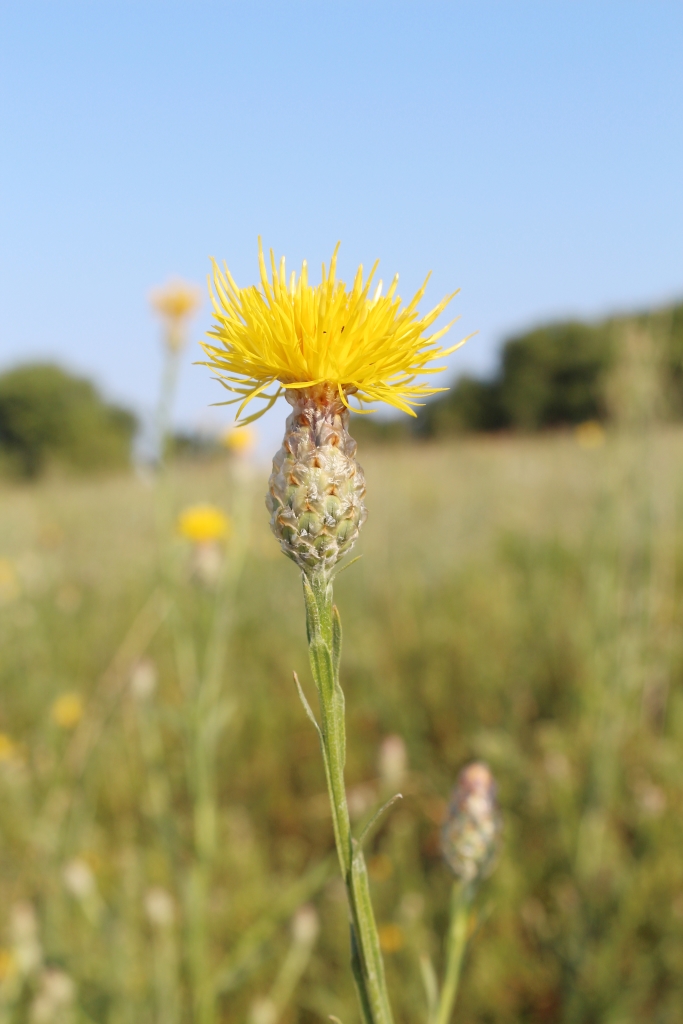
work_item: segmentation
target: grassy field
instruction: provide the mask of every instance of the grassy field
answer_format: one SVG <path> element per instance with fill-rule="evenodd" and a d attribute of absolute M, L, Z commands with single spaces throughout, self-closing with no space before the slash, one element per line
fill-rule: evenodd
<path fill-rule="evenodd" d="M 369 865 L 397 1022 L 425 1020 L 419 957 L 440 962 L 451 878 L 439 852 L 439 827 L 457 771 L 472 757 L 487 759 L 498 779 L 506 829 L 499 865 L 483 889 L 456 1019 L 471 1024 L 680 1024 L 683 993 L 683 649 L 681 642 L 683 529 L 683 431 L 613 435 L 595 449 L 581 448 L 573 435 L 478 440 L 363 450 L 370 514 L 357 551 L 364 557 L 339 577 L 336 592 L 345 632 L 342 677 L 347 695 L 350 799 L 359 822 L 396 786 L 405 794 L 374 837 Z M 332 856 L 332 837 L 317 739 L 300 706 L 291 677 L 295 668 L 310 693 L 300 581 L 269 533 L 263 498 L 267 473 L 227 462 L 173 467 L 158 484 L 131 476 L 82 481 L 49 480 L 34 486 L 2 486 L 0 508 L 0 1024 L 53 1021 L 63 1024 L 308 1024 L 334 1014 L 348 1024 L 358 1019 L 350 980 L 344 903 Z M 234 518 L 223 561 L 176 535 L 177 512 L 198 501 L 212 501 Z"/>

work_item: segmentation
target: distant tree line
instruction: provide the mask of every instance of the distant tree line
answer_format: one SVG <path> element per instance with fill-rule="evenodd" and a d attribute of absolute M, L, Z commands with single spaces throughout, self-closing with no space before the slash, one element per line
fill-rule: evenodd
<path fill-rule="evenodd" d="M 428 436 L 454 432 L 510 430 L 531 431 L 574 424 L 587 420 L 609 421 L 616 415 L 619 398 L 615 393 L 615 379 L 629 358 L 633 374 L 649 373 L 657 377 L 661 401 L 659 411 L 662 418 L 683 418 L 683 303 L 663 310 L 626 317 L 614 317 L 595 324 L 570 321 L 543 326 L 509 339 L 503 346 L 498 371 L 492 379 L 482 380 L 469 376 L 460 377 L 450 390 L 427 404 L 420 412 L 416 426 L 417 433 Z M 634 336 L 639 339 L 640 362 L 636 363 L 632 354 Z"/>
<path fill-rule="evenodd" d="M 119 469 L 130 465 L 132 441 L 137 428 L 137 418 L 127 410 L 105 401 L 91 382 L 67 372 L 55 365 L 38 363 L 20 366 L 0 375 L 0 468 L 4 473 L 27 478 L 36 477 L 52 466 L 79 472 Z"/>
<path fill-rule="evenodd" d="M 643 386 L 647 377 L 651 394 L 647 397 L 659 419 L 683 419 L 683 304 L 632 316 L 614 317 L 592 324 L 572 320 L 542 326 L 511 338 L 503 344 L 497 372 L 488 380 L 466 375 L 459 377 L 448 391 L 428 401 L 418 412 L 417 420 L 399 419 L 386 420 L 373 416 L 354 417 L 352 432 L 359 441 L 392 442 L 415 436 L 430 437 L 458 433 L 494 431 L 535 431 L 595 420 L 606 423 L 618 418 L 629 419 L 625 406 L 642 400 Z"/>

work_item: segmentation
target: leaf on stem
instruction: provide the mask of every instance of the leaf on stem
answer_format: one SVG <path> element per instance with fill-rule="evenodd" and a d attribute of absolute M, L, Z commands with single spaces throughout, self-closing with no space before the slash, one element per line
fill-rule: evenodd
<path fill-rule="evenodd" d="M 363 847 L 367 839 L 373 828 L 380 818 L 394 803 L 403 798 L 402 793 L 398 793 L 393 796 L 377 810 L 363 830 L 357 841 L 360 847 Z"/>
<path fill-rule="evenodd" d="M 383 961 L 379 943 L 378 933 L 370 896 L 368 874 L 362 850 L 355 838 L 352 842 L 351 884 L 359 931 L 359 940 L 362 953 L 362 959 L 368 995 L 370 999 L 374 1024 L 393 1024 L 393 1018 L 387 995 Z"/>
<path fill-rule="evenodd" d="M 320 727 L 307 699 L 301 685 L 296 672 L 294 670 L 293 675 L 301 702 L 308 717 L 314 726 L 322 743 L 322 736 Z"/>
<path fill-rule="evenodd" d="M 314 638 L 320 637 L 322 632 L 321 627 L 319 611 L 313 589 L 306 575 L 302 573 L 302 577 L 304 594 L 306 611 L 306 617 L 307 637 L 309 644 L 313 642 Z"/>
<path fill-rule="evenodd" d="M 339 612 L 335 604 L 332 609 L 332 657 L 335 679 L 338 681 L 340 666 L 342 639 L 342 627 Z"/>
<path fill-rule="evenodd" d="M 337 577 L 340 574 L 347 569 L 356 562 L 360 560 L 364 556 L 358 555 L 351 560 L 334 571 L 331 578 L 333 582 Z"/>

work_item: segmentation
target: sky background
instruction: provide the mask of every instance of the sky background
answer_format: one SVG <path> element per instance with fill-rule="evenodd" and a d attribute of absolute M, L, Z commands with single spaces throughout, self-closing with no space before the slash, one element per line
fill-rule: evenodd
<path fill-rule="evenodd" d="M 342 277 L 379 257 L 384 281 L 400 272 L 400 294 L 408 298 L 432 269 L 426 307 L 457 286 L 463 289 L 453 305 L 462 318 L 454 331 L 479 334 L 450 359 L 450 372 L 490 373 L 504 337 L 541 321 L 569 315 L 590 318 L 683 297 L 683 3 L 644 2 L 371 2 L 136 2 L 0 1 L 0 368 L 35 358 L 51 358 L 93 377 L 108 395 L 146 413 L 155 403 L 160 371 L 160 334 L 147 300 L 149 289 L 175 274 L 203 283 L 211 254 L 227 262 L 240 285 L 255 281 L 258 234 L 295 268 L 307 257 L 314 282 L 339 238 Z M 191 365 L 210 315 L 207 302 L 193 325 L 176 406 L 177 422 L 186 426 L 231 418 L 228 410 L 207 410 L 223 394 L 206 369 Z M 261 434 L 279 433 L 285 409 L 271 412 Z"/>

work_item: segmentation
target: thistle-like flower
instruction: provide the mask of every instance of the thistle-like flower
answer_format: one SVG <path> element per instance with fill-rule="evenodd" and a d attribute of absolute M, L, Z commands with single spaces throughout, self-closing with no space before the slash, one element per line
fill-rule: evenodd
<path fill-rule="evenodd" d="M 480 762 L 473 762 L 461 771 L 451 797 L 448 813 L 442 832 L 442 850 L 445 859 L 455 874 L 467 884 L 488 875 L 494 864 L 501 830 L 501 819 L 497 803 L 497 784 L 488 766 Z"/>
<path fill-rule="evenodd" d="M 364 476 L 355 458 L 356 446 L 348 431 L 350 398 L 359 403 L 359 413 L 365 403 L 383 402 L 412 415 L 420 399 L 442 389 L 414 382 L 419 375 L 437 373 L 445 367 L 431 365 L 457 349 L 462 342 L 446 350 L 437 344 L 451 324 L 431 335 L 424 335 L 454 296 L 448 296 L 423 318 L 416 311 L 427 281 L 405 308 L 397 294 L 397 276 L 383 297 L 381 280 L 371 297 L 370 290 L 377 263 L 365 281 L 360 266 L 351 289 L 336 279 L 337 245 L 328 272 L 323 264 L 321 284 L 309 286 L 306 261 L 298 279 L 293 272 L 288 283 L 283 258 L 278 269 L 271 250 L 272 277 L 269 281 L 259 239 L 260 287 L 238 288 L 226 266 L 222 272 L 214 261 L 211 291 L 215 322 L 203 347 L 221 384 L 238 397 L 224 404 L 239 403 L 238 419 L 253 398 L 264 400 L 266 406 L 241 422 L 247 423 L 261 415 L 283 394 L 292 407 L 281 449 L 274 458 L 267 499 L 272 528 L 284 551 L 306 574 L 326 573 L 350 550 L 366 517 Z"/>
<path fill-rule="evenodd" d="M 183 347 L 185 335 L 184 331 L 185 325 L 188 319 L 200 304 L 200 290 L 196 287 L 178 279 L 172 279 L 167 285 L 152 290 L 149 297 L 152 307 L 161 317 L 165 323 L 167 331 L 166 340 L 169 349 L 175 353 Z"/>

